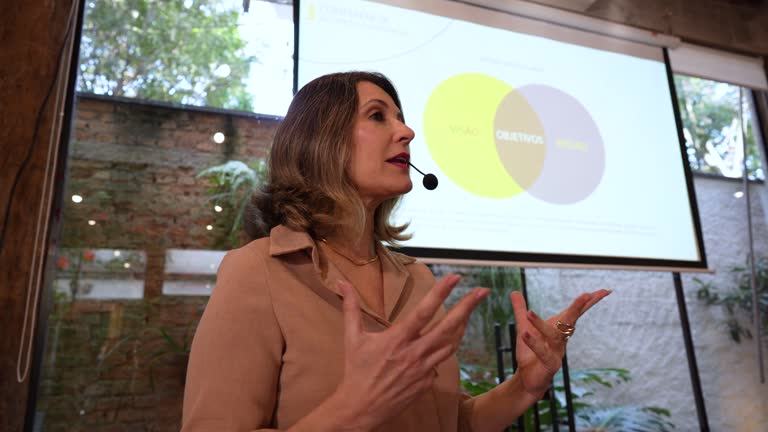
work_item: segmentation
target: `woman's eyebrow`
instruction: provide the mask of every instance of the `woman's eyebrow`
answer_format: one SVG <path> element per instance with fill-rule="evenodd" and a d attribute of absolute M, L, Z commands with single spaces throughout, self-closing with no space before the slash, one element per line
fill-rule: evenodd
<path fill-rule="evenodd" d="M 368 106 L 369 105 L 377 103 L 382 105 L 387 108 L 389 108 L 389 106 L 385 101 L 380 99 L 375 98 L 367 101 L 362 107 L 364 108 Z"/>
<path fill-rule="evenodd" d="M 390 107 L 388 103 L 383 100 L 375 98 L 369 100 L 361 106 L 361 109 L 364 109 L 368 107 L 368 105 L 376 104 L 380 104 L 384 106 L 385 108 L 389 109 Z M 397 112 L 397 116 L 400 121 L 404 121 L 404 118 L 402 113 L 398 108 Z"/>

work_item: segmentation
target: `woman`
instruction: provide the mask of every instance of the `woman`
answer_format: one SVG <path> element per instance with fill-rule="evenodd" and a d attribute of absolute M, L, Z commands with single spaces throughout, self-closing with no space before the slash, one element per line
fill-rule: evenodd
<path fill-rule="evenodd" d="M 360 72 L 326 75 L 311 82 L 298 92 L 273 140 L 269 184 L 254 196 L 255 218 L 251 234 L 261 238 L 227 254 L 220 266 L 216 286 L 194 337 L 184 401 L 183 431 L 251 431 L 255 430 L 324 431 L 499 431 L 542 396 L 561 363 L 567 338 L 580 315 L 610 292 L 603 290 L 581 296 L 564 312 L 545 321 L 528 311 L 520 294 L 511 296 L 521 339 L 517 345 L 518 371 L 513 377 L 484 395 L 470 399 L 459 392 L 459 372 L 455 354 L 471 312 L 489 290 L 476 287 L 447 313 L 440 307 L 460 278 L 451 274 L 436 283 L 427 267 L 406 256 L 389 251 L 380 244 L 406 240 L 405 226 L 392 226 L 388 219 L 400 196 L 412 189 L 408 165 L 409 145 L 415 134 L 404 122 L 400 101 L 392 84 L 383 75 Z"/>

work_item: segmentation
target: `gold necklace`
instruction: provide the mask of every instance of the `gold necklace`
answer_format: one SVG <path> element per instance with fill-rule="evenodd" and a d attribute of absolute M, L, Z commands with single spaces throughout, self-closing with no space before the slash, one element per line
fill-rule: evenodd
<path fill-rule="evenodd" d="M 331 245 L 325 238 L 319 240 L 324 243 L 333 251 L 337 254 L 346 259 L 355 265 L 359 266 L 363 266 L 371 263 L 379 259 L 378 254 L 371 258 L 362 260 L 356 259 L 349 256 L 343 253 Z"/>

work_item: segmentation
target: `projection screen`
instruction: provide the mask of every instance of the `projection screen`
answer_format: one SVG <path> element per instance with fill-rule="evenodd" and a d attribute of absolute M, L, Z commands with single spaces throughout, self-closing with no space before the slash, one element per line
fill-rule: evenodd
<path fill-rule="evenodd" d="M 295 1 L 297 80 L 298 87 L 325 73 L 354 70 L 379 71 L 390 77 L 399 91 L 407 124 L 417 133 L 410 146 L 411 162 L 422 171 L 434 173 L 441 183 L 434 192 L 423 189 L 419 173 L 411 171 L 414 189 L 403 198 L 394 222 L 409 223 L 413 238 L 403 244 L 403 251 L 424 261 L 606 267 L 705 269 L 706 262 L 690 171 L 687 165 L 666 53 L 662 48 L 612 38 L 449 0 L 394 1 L 330 0 Z"/>

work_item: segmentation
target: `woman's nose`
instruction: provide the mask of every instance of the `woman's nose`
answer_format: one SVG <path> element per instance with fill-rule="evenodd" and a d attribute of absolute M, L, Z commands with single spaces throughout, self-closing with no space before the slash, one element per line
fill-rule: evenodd
<path fill-rule="evenodd" d="M 405 142 L 406 144 L 413 140 L 415 136 L 415 132 L 408 126 L 404 123 L 401 123 L 401 128 L 398 135 L 398 142 Z"/>

